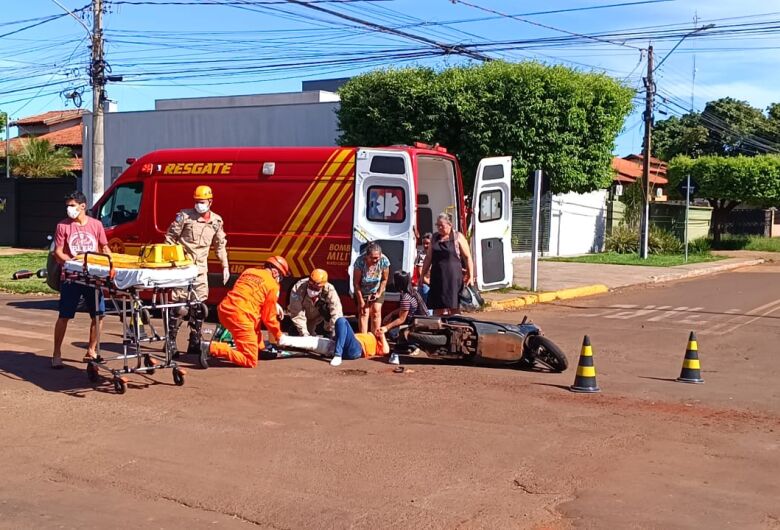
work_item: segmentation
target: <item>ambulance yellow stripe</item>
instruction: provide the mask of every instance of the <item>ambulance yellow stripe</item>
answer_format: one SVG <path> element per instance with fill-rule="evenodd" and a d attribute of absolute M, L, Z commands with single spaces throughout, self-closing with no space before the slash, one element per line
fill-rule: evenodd
<path fill-rule="evenodd" d="M 343 208 L 347 193 L 352 189 L 352 181 L 350 177 L 354 167 L 354 162 L 352 161 L 343 165 L 337 177 L 337 182 L 331 187 L 333 188 L 323 201 L 318 209 L 313 215 L 305 231 L 311 232 L 315 226 L 320 225 L 319 233 L 327 234 L 330 228 L 338 217 Z M 294 244 L 290 251 L 292 256 L 298 261 L 302 269 L 306 269 L 307 262 L 311 263 L 310 255 L 312 246 L 317 242 L 321 243 L 322 238 L 309 237 L 307 238 L 299 238 Z"/>
<path fill-rule="evenodd" d="M 331 229 L 339 219 L 346 208 L 351 202 L 347 199 L 353 188 L 353 179 L 350 178 L 341 195 L 333 201 L 337 205 L 327 225 L 322 228 L 322 233 L 330 233 Z M 302 255 L 308 263 L 310 271 L 318 266 L 313 262 L 313 258 L 319 250 L 326 238 L 316 238 L 316 240 L 311 242 L 310 248 Z"/>
<path fill-rule="evenodd" d="M 303 232 L 308 235 L 314 232 L 325 233 L 321 227 L 332 217 L 337 198 L 342 195 L 345 190 L 351 187 L 348 182 L 346 184 L 342 183 L 333 183 L 323 199 L 312 214 L 309 222 L 304 228 Z M 315 240 L 320 239 L 315 237 L 297 237 L 293 241 L 288 253 L 292 258 L 300 267 L 305 274 L 306 271 L 306 261 L 305 259 L 308 249 Z"/>
<path fill-rule="evenodd" d="M 315 191 L 310 200 L 303 206 L 302 215 L 302 222 L 295 233 L 288 233 L 274 248 L 274 253 L 287 257 L 288 255 L 295 259 L 295 249 L 304 243 L 303 238 L 299 237 L 301 233 L 310 232 L 317 223 L 322 213 L 332 206 L 330 202 L 334 193 L 339 189 L 344 177 L 336 173 L 341 164 L 335 161 L 327 169 L 323 176 L 319 178 L 315 187 Z"/>
<path fill-rule="evenodd" d="M 284 254 L 291 241 L 301 232 L 301 227 L 309 218 L 311 209 L 319 200 L 336 170 L 341 163 L 352 151 L 348 149 L 340 151 L 333 161 L 323 167 L 320 172 L 315 181 L 310 187 L 311 193 L 303 205 L 299 205 L 293 221 L 287 229 L 281 233 L 270 249 L 273 254 L 285 255 Z"/>
<path fill-rule="evenodd" d="M 335 149 L 328 158 L 324 165 L 320 169 L 314 182 L 316 184 L 316 179 L 320 177 L 324 171 L 334 160 L 339 158 L 342 159 L 348 154 L 349 150 L 345 150 Z M 294 212 L 300 212 L 301 206 L 305 203 L 313 188 L 311 184 L 309 187 L 300 199 L 296 205 Z M 290 227 L 291 223 L 298 217 L 291 216 L 287 220 L 285 224 L 282 228 L 279 235 L 286 233 Z M 276 245 L 272 244 L 271 249 Z"/>

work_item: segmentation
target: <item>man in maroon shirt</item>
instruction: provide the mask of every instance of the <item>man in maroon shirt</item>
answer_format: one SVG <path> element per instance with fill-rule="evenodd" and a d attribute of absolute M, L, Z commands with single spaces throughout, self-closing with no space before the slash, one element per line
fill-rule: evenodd
<path fill-rule="evenodd" d="M 104 228 L 98 220 L 88 217 L 86 211 L 86 198 L 83 193 L 76 191 L 66 197 L 65 202 L 67 217 L 56 226 L 54 256 L 61 265 L 66 261 L 86 252 L 95 252 L 110 253 Z M 96 358 L 97 337 L 98 327 L 102 325 L 102 316 L 105 310 L 103 297 L 99 290 L 97 303 L 94 288 L 70 282 L 62 281 L 60 289 L 59 316 L 55 326 L 52 368 L 62 368 L 61 349 L 69 320 L 74 318 L 80 300 L 83 296 L 92 320 L 90 328 L 89 345 L 84 361 Z"/>

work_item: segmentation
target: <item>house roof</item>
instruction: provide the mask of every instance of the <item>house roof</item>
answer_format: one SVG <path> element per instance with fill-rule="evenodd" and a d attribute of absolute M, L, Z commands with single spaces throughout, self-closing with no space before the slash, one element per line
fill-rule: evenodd
<path fill-rule="evenodd" d="M 37 124 L 52 125 L 69 121 L 80 118 L 84 115 L 86 111 L 82 109 L 74 109 L 70 110 L 65 110 L 49 111 L 41 114 L 25 117 L 15 121 L 15 124 L 20 125 L 33 125 Z"/>
<path fill-rule="evenodd" d="M 43 139 L 48 140 L 54 147 L 80 147 L 83 143 L 83 125 L 79 123 L 69 127 L 42 135 L 36 136 L 37 139 Z M 9 140 L 10 151 L 14 151 L 17 147 L 22 145 L 27 141 L 29 137 L 16 137 Z M 0 154 L 5 154 L 5 143 L 0 141 Z"/>
<path fill-rule="evenodd" d="M 622 158 L 614 157 L 612 161 L 612 166 L 615 171 L 615 175 L 614 180 L 621 183 L 632 183 L 642 179 L 642 175 L 643 169 L 640 155 L 629 155 L 629 157 Z M 664 185 L 668 183 L 666 176 L 666 164 L 659 160 L 651 158 L 651 164 L 649 173 L 651 184 Z M 652 163 L 653 159 L 658 163 Z"/>
<path fill-rule="evenodd" d="M 66 128 L 65 128 L 39 136 L 38 139 L 45 139 L 55 146 L 81 146 L 83 143 L 83 123 L 78 123 Z"/>

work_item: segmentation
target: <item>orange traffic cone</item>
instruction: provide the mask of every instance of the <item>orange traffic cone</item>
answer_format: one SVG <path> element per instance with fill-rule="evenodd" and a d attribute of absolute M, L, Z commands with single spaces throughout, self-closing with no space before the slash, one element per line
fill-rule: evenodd
<path fill-rule="evenodd" d="M 589 337 L 585 335 L 583 342 L 575 379 L 574 384 L 570 386 L 570 390 L 574 392 L 587 393 L 595 393 L 601 391 L 596 382 L 596 372 L 593 360 L 592 348 Z"/>
<path fill-rule="evenodd" d="M 698 356 L 698 346 L 696 337 L 693 331 L 690 334 L 681 372 L 680 376 L 677 379 L 678 382 L 693 383 L 704 383 L 704 381 L 701 377 L 700 362 Z"/>

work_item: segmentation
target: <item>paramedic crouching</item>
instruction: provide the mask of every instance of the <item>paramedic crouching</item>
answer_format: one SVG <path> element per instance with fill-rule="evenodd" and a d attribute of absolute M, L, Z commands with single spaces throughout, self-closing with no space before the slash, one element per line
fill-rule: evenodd
<path fill-rule="evenodd" d="M 258 360 L 258 350 L 266 349 L 262 336 L 261 325 L 265 325 L 273 342 L 278 343 L 282 335 L 277 307 L 281 279 L 290 275 L 290 269 L 285 259 L 280 256 L 273 256 L 266 260 L 263 268 L 252 267 L 245 270 L 237 280 L 234 286 L 218 306 L 219 321 L 232 334 L 235 348 L 226 343 L 213 341 L 201 343 L 201 355 L 224 359 L 242 367 L 256 367 Z"/>
<path fill-rule="evenodd" d="M 99 252 L 110 254 L 104 227 L 98 220 L 88 217 L 86 213 L 86 196 L 77 190 L 67 196 L 65 202 L 67 217 L 57 225 L 54 239 L 55 243 L 54 255 L 57 262 L 61 265 L 79 255 L 89 252 Z M 74 318 L 80 299 L 84 298 L 92 320 L 90 327 L 89 342 L 87 352 L 83 360 L 87 362 L 98 358 L 96 354 L 98 329 L 102 324 L 102 316 L 105 310 L 102 293 L 94 288 L 66 281 L 60 284 L 59 316 L 55 325 L 53 354 L 51 366 L 56 369 L 62 369 L 61 348 L 70 318 Z"/>
<path fill-rule="evenodd" d="M 342 305 L 338 294 L 334 286 L 328 282 L 328 273 L 322 269 L 314 269 L 308 277 L 301 280 L 293 286 L 288 307 L 288 312 L 291 318 L 295 334 L 302 336 L 320 335 L 333 337 L 335 333 L 335 325 L 337 320 L 343 316 Z"/>

